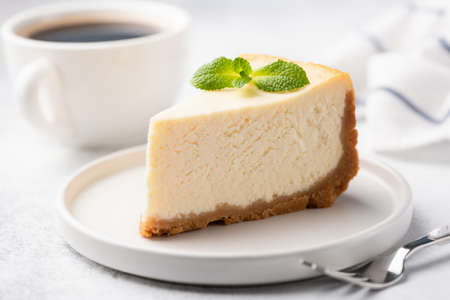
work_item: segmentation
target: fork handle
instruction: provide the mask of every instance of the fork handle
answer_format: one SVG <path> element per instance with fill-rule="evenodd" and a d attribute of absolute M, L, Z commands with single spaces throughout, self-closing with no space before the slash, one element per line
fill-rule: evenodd
<path fill-rule="evenodd" d="M 433 245 L 445 242 L 450 242 L 450 225 L 448 225 L 438 228 L 430 232 L 426 235 L 422 237 L 410 242 L 402 247 L 408 250 L 407 258 L 413 253 L 420 249 Z"/>

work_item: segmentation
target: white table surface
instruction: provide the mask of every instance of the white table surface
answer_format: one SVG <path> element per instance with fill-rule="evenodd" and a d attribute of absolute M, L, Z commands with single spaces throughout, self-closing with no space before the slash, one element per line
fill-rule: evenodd
<path fill-rule="evenodd" d="M 80 256 L 65 243 L 58 233 L 54 205 L 58 189 L 69 174 L 86 163 L 113 150 L 74 150 L 56 145 L 36 132 L 20 117 L 7 85 L 3 63 L 0 69 L 0 299 L 248 299 L 315 299 L 321 297 L 332 299 L 450 299 L 450 246 L 436 246 L 416 255 L 408 264 L 409 275 L 402 284 L 377 292 L 367 291 L 327 279 L 320 279 L 259 287 L 229 288 L 200 287 L 174 284 L 139 278 L 103 267 Z M 240 52 L 263 52 L 298 59 L 319 61 L 346 32 L 357 29 L 369 18 L 382 12 L 393 5 L 390 1 L 260 1 L 178 1 L 169 1 L 180 4 L 192 12 L 194 18 L 189 45 L 187 76 L 201 63 L 220 55 L 232 56 Z M 386 161 L 404 175 L 412 187 L 415 211 L 412 225 L 406 239 L 411 239 L 433 228 L 450 222 L 450 144 L 443 144 L 393 155 L 372 154 L 367 146 L 367 133 L 362 122 L 360 128 L 360 151 Z M 21 1 L 0 0 L 0 22 L 14 12 L 46 1 L 33 0 Z M 180 99 L 192 91 L 187 85 L 180 91 Z"/>

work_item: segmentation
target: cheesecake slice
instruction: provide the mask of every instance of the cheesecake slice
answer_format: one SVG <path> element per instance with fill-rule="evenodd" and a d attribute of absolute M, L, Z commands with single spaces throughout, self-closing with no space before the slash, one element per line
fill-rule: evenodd
<path fill-rule="evenodd" d="M 305 70 L 310 84 L 293 91 L 276 93 L 264 92 L 251 83 L 242 88 L 200 92 L 191 99 L 176 105 L 156 115 L 151 119 L 148 139 L 147 158 L 147 174 L 148 196 L 146 209 L 141 215 L 140 232 L 143 237 L 170 235 L 206 227 L 209 223 L 219 221 L 227 224 L 260 219 L 310 208 L 323 208 L 331 206 L 335 200 L 347 187 L 350 180 L 356 175 L 358 168 L 358 156 L 355 148 L 357 141 L 354 94 L 351 80 L 348 74 L 325 66 L 311 63 L 294 62 Z M 254 69 L 276 61 L 278 57 L 262 55 L 242 55 Z"/>

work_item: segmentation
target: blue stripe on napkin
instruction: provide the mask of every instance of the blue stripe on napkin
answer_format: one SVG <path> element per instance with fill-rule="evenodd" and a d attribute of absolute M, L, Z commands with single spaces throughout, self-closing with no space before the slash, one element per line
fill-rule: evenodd
<path fill-rule="evenodd" d="M 443 48 L 448 52 L 450 52 L 450 46 L 444 38 L 440 38 L 438 41 L 439 41 L 439 43 L 442 47 Z"/>
<path fill-rule="evenodd" d="M 399 92 L 389 87 L 381 86 L 382 87 L 378 87 L 374 90 L 378 90 L 387 92 L 394 96 L 412 110 L 426 120 L 434 124 L 441 124 L 445 122 L 450 116 L 450 111 L 447 112 L 446 116 L 440 119 L 435 118 L 432 116 L 428 114 L 415 105 L 412 101 Z"/>
<path fill-rule="evenodd" d="M 382 52 L 386 51 L 386 49 L 381 41 L 378 37 L 371 33 L 363 31 L 360 32 L 360 33 L 362 37 L 363 37 L 368 41 L 369 41 L 373 48 L 378 52 Z"/>

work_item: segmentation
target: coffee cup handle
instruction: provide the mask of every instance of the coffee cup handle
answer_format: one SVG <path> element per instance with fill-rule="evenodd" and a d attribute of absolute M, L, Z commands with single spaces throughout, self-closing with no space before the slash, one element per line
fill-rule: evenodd
<path fill-rule="evenodd" d="M 19 102 L 19 107 L 24 116 L 31 124 L 48 133 L 56 135 L 73 135 L 73 131 L 70 127 L 67 109 L 61 95 L 61 80 L 56 66 L 47 59 L 43 58 L 35 61 L 25 66 L 19 73 L 14 82 L 13 90 L 15 98 Z M 46 92 L 50 97 L 49 101 L 51 108 L 53 117 L 52 121 L 48 120 L 45 116 L 39 102 L 39 89 L 42 85 L 44 79 L 48 80 L 49 86 L 45 88 L 52 89 Z"/>

